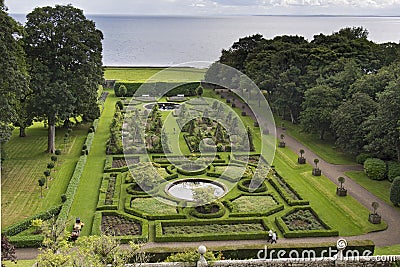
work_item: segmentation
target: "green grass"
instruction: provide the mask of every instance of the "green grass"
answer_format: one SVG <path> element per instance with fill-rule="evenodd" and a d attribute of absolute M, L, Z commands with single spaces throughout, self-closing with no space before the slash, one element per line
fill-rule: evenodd
<path fill-rule="evenodd" d="M 136 209 L 144 212 L 150 214 L 176 214 L 177 212 L 175 206 L 172 205 L 175 204 L 171 202 L 171 205 L 167 204 L 163 202 L 160 202 L 160 200 L 155 198 L 136 198 L 136 199 L 132 201 L 132 207 Z M 169 201 L 165 199 L 165 201 L 169 202 L 171 201 Z"/>
<path fill-rule="evenodd" d="M 286 129 L 286 133 L 294 138 L 303 144 L 323 159 L 329 163 L 336 164 L 347 164 L 352 165 L 356 164 L 354 158 L 336 148 L 333 139 L 329 138 L 324 140 L 320 140 L 318 134 L 312 134 L 306 133 L 301 129 L 300 125 L 293 124 L 288 121 L 284 121 L 277 116 L 275 116 L 276 124 L 277 126 L 281 126 L 283 121 Z"/>
<path fill-rule="evenodd" d="M 267 211 L 272 207 L 276 206 L 277 204 L 274 199 L 270 196 L 242 196 L 237 199 L 231 202 L 233 203 L 235 208 L 235 212 L 263 212 Z"/>
<path fill-rule="evenodd" d="M 400 255 L 400 244 L 397 244 L 397 245 L 382 247 L 375 247 L 374 255 Z"/>
<path fill-rule="evenodd" d="M 138 67 L 133 68 L 125 67 L 121 68 L 111 67 L 106 67 L 104 74 L 105 79 L 114 80 L 123 80 L 139 82 L 143 82 L 153 76 L 157 74 L 154 79 L 161 82 L 180 82 L 199 81 L 203 79 L 206 69 L 187 68 L 189 67 L 181 68 L 171 68 L 147 67 Z"/>
<path fill-rule="evenodd" d="M 387 203 L 391 205 L 392 205 L 391 201 L 390 200 L 390 191 L 391 183 L 387 180 L 380 181 L 376 180 L 373 180 L 367 177 L 363 171 L 352 171 L 350 172 L 346 172 L 345 174 L 350 178 L 366 189 L 373 194 Z"/>
<path fill-rule="evenodd" d="M 2 261 L 2 264 L 5 264 L 6 267 L 32 267 L 36 262 L 36 260 L 18 260 L 16 264 L 12 262 L 8 261 Z"/>
<path fill-rule="evenodd" d="M 27 129 L 25 138 L 18 137 L 18 129 L 14 130 L 12 138 L 6 145 L 6 150 L 7 158 L 2 167 L 1 192 L 1 197 L 2 227 L 6 227 L 23 219 L 61 203 L 60 195 L 64 193 L 68 185 L 69 181 L 81 152 L 82 146 L 87 135 L 88 125 L 81 125 L 73 129 L 73 131 L 70 136 L 70 142 L 66 149 L 58 158 L 56 168 L 56 172 L 52 171 L 51 175 L 54 179 L 48 182 L 49 189 L 43 188 L 44 198 L 40 198 L 40 189 L 37 180 L 43 176 L 43 172 L 47 169 L 47 164 L 50 160 L 51 155 L 45 152 L 47 145 L 47 129 L 44 128 L 42 123 L 36 123 Z M 64 144 L 63 144 L 65 129 L 56 129 L 56 147 L 63 150 Z"/>
<path fill-rule="evenodd" d="M 104 164 L 106 156 L 106 143 L 110 134 L 109 126 L 112 120 L 114 114 L 116 98 L 113 93 L 110 93 L 106 100 L 105 104 L 94 139 L 81 180 L 72 205 L 69 217 L 72 221 L 76 217 L 80 217 L 85 224 L 85 226 L 82 230 L 82 235 L 89 235 L 91 232 L 92 223 L 98 200 L 98 196 L 103 174 Z"/>
<path fill-rule="evenodd" d="M 366 218 L 368 218 L 369 211 L 351 196 L 339 197 L 335 194 L 337 185 L 324 176 L 316 177 L 311 174 L 312 167 L 307 164 L 293 168 L 292 166 L 297 158 L 296 154 L 288 148 L 280 149 L 275 158 L 274 163 L 277 170 L 294 189 L 305 199 L 310 201 L 311 207 L 315 210 L 322 220 L 335 229 L 339 230 L 341 236 L 359 235 L 368 232 L 386 229 L 386 223 L 375 225 L 370 224 Z"/>

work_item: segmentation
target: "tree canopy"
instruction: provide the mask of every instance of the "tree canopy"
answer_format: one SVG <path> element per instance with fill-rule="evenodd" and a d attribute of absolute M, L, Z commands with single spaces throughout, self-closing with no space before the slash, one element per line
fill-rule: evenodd
<path fill-rule="evenodd" d="M 86 18 L 81 10 L 69 5 L 65 6 L 57 5 L 53 7 L 37 7 L 27 17 L 25 28 L 26 34 L 24 38 L 24 42 L 31 79 L 30 85 L 33 91 L 32 111 L 35 116 L 47 118 L 49 128 L 48 152 L 54 153 L 55 148 L 54 139 L 56 122 L 66 120 L 73 116 L 81 116 L 86 119 L 93 119 L 99 116 L 99 111 L 96 104 L 97 98 L 97 90 L 102 78 L 102 43 L 103 35 L 96 27 L 94 22 Z"/>
<path fill-rule="evenodd" d="M 321 139 L 327 137 L 336 140 L 336 146 L 351 154 L 367 152 L 379 158 L 400 160 L 399 133 L 399 110 L 398 95 L 400 64 L 400 44 L 391 42 L 378 44 L 368 40 L 368 31 L 361 27 L 348 27 L 328 35 L 322 33 L 314 36 L 310 41 L 300 36 L 278 36 L 272 39 L 266 39 L 259 35 L 245 37 L 234 43 L 231 48 L 222 51 L 219 62 L 238 69 L 251 78 L 265 95 L 275 115 L 295 123 L 300 123 L 305 131 L 318 132 Z M 223 77 L 216 67 L 212 66 L 205 75 Z"/>

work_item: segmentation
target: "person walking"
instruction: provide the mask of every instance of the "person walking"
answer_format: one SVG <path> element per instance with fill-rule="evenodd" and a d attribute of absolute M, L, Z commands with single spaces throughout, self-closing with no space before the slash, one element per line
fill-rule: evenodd
<path fill-rule="evenodd" d="M 273 232 L 272 235 L 271 244 L 276 243 L 277 243 L 277 236 L 275 232 Z"/>
<path fill-rule="evenodd" d="M 271 228 L 268 233 L 268 238 L 267 242 L 270 243 L 268 242 L 272 242 L 273 231 Z"/>

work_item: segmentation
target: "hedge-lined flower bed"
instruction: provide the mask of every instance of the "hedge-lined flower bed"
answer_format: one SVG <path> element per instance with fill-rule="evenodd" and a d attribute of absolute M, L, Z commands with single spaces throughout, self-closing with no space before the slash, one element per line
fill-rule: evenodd
<path fill-rule="evenodd" d="M 303 200 L 297 192 L 288 184 L 287 184 L 285 180 L 281 177 L 281 182 L 282 180 L 286 184 L 285 188 L 281 186 L 281 184 L 277 182 L 274 178 L 268 177 L 268 181 L 288 204 L 290 206 L 294 206 L 309 205 L 309 201 L 305 200 Z M 293 199 L 292 196 L 294 192 L 297 196 L 297 199 Z M 292 194 L 287 194 L 289 193 L 285 190 L 291 190 Z"/>
<path fill-rule="evenodd" d="M 180 220 L 160 221 L 156 221 L 156 233 L 155 240 L 161 242 L 184 241 L 222 240 L 264 239 L 267 237 L 269 228 L 265 222 L 265 221 L 259 218 L 243 218 L 239 219 L 215 219 L 198 221 L 200 220 Z"/>
<path fill-rule="evenodd" d="M 276 217 L 275 222 L 277 226 L 286 238 L 311 237 L 317 237 L 338 236 L 339 232 L 336 230 L 332 230 L 332 228 L 322 221 L 310 206 L 305 207 L 296 207 L 282 217 Z M 298 226 L 302 220 L 303 230 L 297 230 L 301 228 Z M 290 230 L 292 229 L 298 229 L 296 230 Z M 308 226 L 312 226 L 311 228 Z"/>
<path fill-rule="evenodd" d="M 250 187 L 252 180 L 250 179 L 241 179 L 237 185 L 237 186 L 241 191 L 251 193 L 256 193 L 265 192 L 267 191 L 267 187 L 264 182 L 263 182 L 256 187 L 254 188 L 250 188 Z"/>
<path fill-rule="evenodd" d="M 95 214 L 92 230 L 92 235 L 99 235 L 103 233 L 114 235 L 123 243 L 127 243 L 134 240 L 141 241 L 146 241 L 148 237 L 148 222 L 144 219 L 117 211 L 97 211 Z"/>
<path fill-rule="evenodd" d="M 177 208 L 173 204 L 169 205 L 155 198 L 149 197 L 139 197 L 141 198 L 135 197 L 127 197 L 125 201 L 124 210 L 126 213 L 150 220 L 165 220 L 178 219 L 182 219 L 186 218 L 186 215 L 178 213 Z M 169 200 L 164 199 L 168 202 Z"/>

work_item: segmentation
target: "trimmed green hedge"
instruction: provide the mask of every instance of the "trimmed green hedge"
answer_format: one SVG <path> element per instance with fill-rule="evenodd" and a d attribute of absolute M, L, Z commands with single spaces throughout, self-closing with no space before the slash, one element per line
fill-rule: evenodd
<path fill-rule="evenodd" d="M 384 180 L 386 177 L 387 172 L 387 168 L 386 164 L 383 160 L 376 158 L 370 158 L 364 161 L 364 171 L 367 176 L 371 179 L 376 180 Z"/>
<path fill-rule="evenodd" d="M 218 205 L 219 209 L 219 211 L 214 213 L 206 214 L 201 213 L 196 210 L 196 207 L 190 207 L 189 210 L 189 214 L 194 217 L 202 219 L 208 219 L 219 218 L 225 215 L 226 211 L 226 210 L 225 206 L 221 203 L 219 202 L 215 202 L 217 203 L 213 203 L 213 205 Z"/>
<path fill-rule="evenodd" d="M 86 155 L 81 155 L 77 163 L 73 174 L 71 178 L 65 194 L 67 198 L 65 202 L 63 204 L 61 210 L 57 219 L 57 221 L 66 221 L 68 218 L 69 213 L 78 187 L 79 183 L 81 177 L 86 163 L 87 157 Z"/>
<path fill-rule="evenodd" d="M 11 237 L 27 229 L 31 226 L 31 221 L 35 219 L 41 219 L 44 221 L 50 219 L 54 215 L 58 215 L 60 212 L 62 205 L 60 204 L 42 212 L 34 215 L 24 220 L 10 226 L 2 230 L 2 233 L 10 237 Z"/>
<path fill-rule="evenodd" d="M 335 230 L 331 230 L 333 229 L 319 218 L 319 217 L 310 206 L 305 206 L 307 207 L 295 207 L 290 211 L 281 217 L 277 217 L 275 218 L 275 222 L 280 231 L 282 232 L 285 238 L 289 238 L 310 237 L 320 237 L 339 236 L 339 231 Z M 283 220 L 282 218 L 300 210 L 306 210 L 306 209 L 311 211 L 312 214 L 317 218 L 319 222 L 326 230 L 305 230 L 291 231 Z"/>
<path fill-rule="evenodd" d="M 119 199 L 120 195 L 121 187 L 122 176 L 124 176 L 120 173 L 118 173 L 116 177 L 116 181 L 114 193 L 112 200 L 113 204 L 105 204 L 106 199 L 106 195 L 108 190 L 110 175 L 111 174 L 104 174 L 103 177 L 102 182 L 99 193 L 99 198 L 97 206 L 97 210 L 117 210 L 118 208 Z"/>
<path fill-rule="evenodd" d="M 265 220 L 258 218 L 242 218 L 238 219 L 234 218 L 228 219 L 222 219 L 200 220 L 181 220 L 159 221 L 155 221 L 156 230 L 155 239 L 156 242 L 172 242 L 195 241 L 203 241 L 207 240 L 212 241 L 237 240 L 247 240 L 266 239 L 268 235 L 267 230 L 268 232 L 269 228 Z M 173 226 L 186 225 L 191 226 L 191 225 L 224 224 L 240 224 L 243 223 L 258 223 L 262 224 L 266 231 L 252 232 L 241 232 L 211 233 L 189 234 L 175 234 L 167 235 L 163 234 L 163 226 L 167 226 L 171 225 Z"/>
<path fill-rule="evenodd" d="M 119 172 L 127 172 L 129 169 L 129 165 L 120 167 L 118 168 L 114 168 L 113 169 L 112 164 L 114 160 L 130 158 L 139 160 L 139 158 L 138 156 L 134 156 L 116 155 L 107 155 L 106 158 L 104 168 L 104 173 Z"/>
<path fill-rule="evenodd" d="M 140 210 L 130 207 L 130 203 L 132 199 L 131 197 L 127 197 L 125 200 L 124 209 L 125 212 L 132 215 L 151 220 L 166 220 L 181 219 L 185 219 L 187 215 L 181 214 L 150 214 Z"/>
<path fill-rule="evenodd" d="M 195 96 L 198 92 L 197 88 L 200 86 L 200 82 L 180 83 L 157 82 L 149 83 L 144 83 L 146 84 L 136 82 L 128 81 L 117 81 L 114 86 L 114 91 L 116 96 L 119 97 L 126 96 L 124 97 L 130 97 L 134 96 L 137 90 L 141 87 L 140 91 L 141 95 L 143 94 L 147 94 L 153 97 L 157 96 L 161 97 L 160 92 L 165 91 L 164 87 L 172 89 L 165 93 L 165 96 L 169 97 L 178 95 L 179 94 L 183 94 L 186 96 Z M 119 89 L 123 85 L 127 88 L 126 93 L 124 96 Z"/>
<path fill-rule="evenodd" d="M 243 184 L 246 183 L 251 183 L 251 179 L 243 179 L 239 181 L 237 185 L 238 189 L 244 192 L 252 193 L 256 193 L 265 192 L 267 191 L 267 187 L 264 182 L 260 183 L 262 184 L 254 190 L 252 191 L 249 190 L 251 189 Z"/>
<path fill-rule="evenodd" d="M 147 220 L 118 211 L 96 211 L 94 218 L 92 230 L 92 235 L 100 235 L 102 231 L 101 230 L 102 216 L 105 215 L 119 215 L 126 218 L 130 219 L 138 223 L 140 223 L 141 227 L 142 234 L 139 236 L 116 236 L 117 239 L 122 243 L 127 243 L 130 241 L 142 241 L 146 242 L 148 239 L 148 235 L 149 233 L 148 228 L 149 228 Z"/>
<path fill-rule="evenodd" d="M 42 235 L 31 235 L 27 236 L 15 236 L 9 237 L 9 241 L 17 248 L 39 247 L 42 245 L 44 238 L 44 236 Z"/>
<path fill-rule="evenodd" d="M 294 206 L 309 205 L 309 201 L 301 199 L 300 200 L 296 200 L 291 197 L 282 187 L 279 183 L 272 178 L 270 177 L 267 178 L 268 181 L 276 190 L 281 196 L 288 204 L 290 206 Z M 297 192 L 282 178 L 282 179 L 285 183 L 286 186 L 300 198 L 301 198 Z"/>

